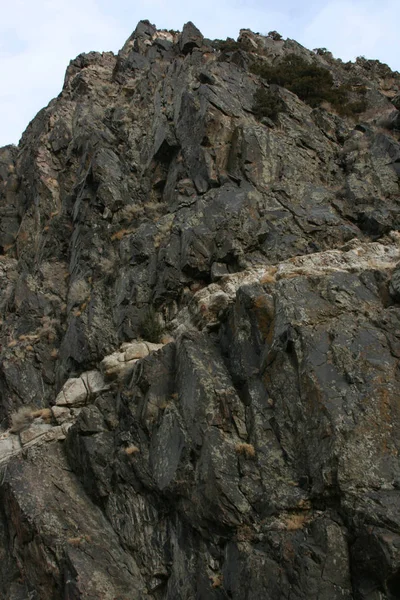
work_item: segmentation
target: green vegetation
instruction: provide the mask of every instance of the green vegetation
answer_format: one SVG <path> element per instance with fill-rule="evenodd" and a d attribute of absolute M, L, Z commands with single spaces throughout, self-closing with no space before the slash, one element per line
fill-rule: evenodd
<path fill-rule="evenodd" d="M 164 332 L 163 326 L 161 324 L 158 316 L 154 308 L 150 307 L 147 312 L 140 325 L 140 331 L 142 336 L 144 340 L 154 343 L 159 343 Z"/>
<path fill-rule="evenodd" d="M 335 87 L 332 75 L 329 70 L 312 63 L 308 63 L 304 58 L 295 54 L 287 54 L 278 64 L 273 66 L 265 63 L 253 63 L 251 71 L 268 82 L 287 88 L 312 107 L 320 106 L 324 102 L 328 102 L 341 116 L 349 116 L 358 114 L 364 111 L 367 106 L 364 97 L 355 102 L 351 102 L 348 95 L 352 88 L 348 85 Z M 359 89 L 358 94 L 363 96 L 364 91 Z"/>
<path fill-rule="evenodd" d="M 282 35 L 276 31 L 275 30 L 268 32 L 268 37 L 272 38 L 274 41 L 278 41 L 282 40 Z"/>
<path fill-rule="evenodd" d="M 227 38 L 226 40 L 216 40 L 212 43 L 215 49 L 225 53 L 235 51 L 241 48 L 240 43 L 231 38 Z"/>
<path fill-rule="evenodd" d="M 259 87 L 254 94 L 254 103 L 252 108 L 257 119 L 261 120 L 264 116 L 270 119 L 275 122 L 280 112 L 284 111 L 284 104 L 278 94 L 269 89 L 268 90 L 263 87 Z"/>
<path fill-rule="evenodd" d="M 332 53 L 326 48 L 324 47 L 320 47 L 322 48 L 316 48 L 312 51 L 316 54 L 320 56 L 325 56 L 332 57 Z"/>

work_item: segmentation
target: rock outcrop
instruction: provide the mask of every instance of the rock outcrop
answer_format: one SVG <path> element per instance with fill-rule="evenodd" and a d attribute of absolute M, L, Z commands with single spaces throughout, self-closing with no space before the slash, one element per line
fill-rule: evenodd
<path fill-rule="evenodd" d="M 0 597 L 8 600 L 100 598 L 106 600 L 246 599 L 251 600 L 394 600 L 400 598 L 400 239 L 399 228 L 400 172 L 399 109 L 400 75 L 375 60 L 343 64 L 322 49 L 312 53 L 295 42 L 242 31 L 237 41 L 207 41 L 191 22 L 181 32 L 163 31 L 143 20 L 119 53 L 84 53 L 69 63 L 62 93 L 32 120 L 18 145 L 0 148 Z M 261 69 L 293 56 L 325 70 L 350 103 L 346 115 L 327 101 L 311 107 L 292 91 L 260 77 Z M 270 117 L 255 109 L 255 98 L 276 98 Z"/>

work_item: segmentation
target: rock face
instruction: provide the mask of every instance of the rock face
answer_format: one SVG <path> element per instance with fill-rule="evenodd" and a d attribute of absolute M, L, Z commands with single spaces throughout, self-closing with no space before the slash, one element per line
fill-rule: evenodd
<path fill-rule="evenodd" d="M 162 31 L 143 20 L 118 54 L 83 53 L 69 64 L 62 93 L 32 120 L 17 147 L 0 148 L 0 596 L 9 600 L 102 599 L 393 600 L 400 598 L 400 221 L 399 75 L 375 60 L 343 64 L 326 52 L 310 52 L 292 40 L 264 37 L 243 29 L 237 41 L 207 41 L 191 22 L 180 32 Z M 362 87 L 365 104 L 359 116 L 339 116 L 328 103 L 313 108 L 285 88 L 270 85 L 254 73 L 253 63 L 273 65 L 292 54 L 330 71 L 334 80 L 356 97 Z M 279 96 L 282 109 L 277 118 L 255 119 L 254 94 L 260 87 Z"/>

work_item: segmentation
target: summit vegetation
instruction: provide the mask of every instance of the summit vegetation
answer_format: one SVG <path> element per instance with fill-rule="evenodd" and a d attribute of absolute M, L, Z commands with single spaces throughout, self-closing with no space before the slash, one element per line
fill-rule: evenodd
<path fill-rule="evenodd" d="M 324 103 L 329 103 L 334 110 L 342 116 L 355 116 L 365 111 L 367 106 L 365 98 L 365 87 L 359 87 L 355 93 L 351 84 L 345 84 L 336 86 L 332 75 L 328 69 L 307 61 L 299 55 L 293 53 L 286 55 L 277 65 L 271 65 L 266 63 L 254 62 L 249 69 L 269 84 L 276 84 L 289 90 L 294 93 L 303 101 L 312 107 L 317 107 Z M 283 106 L 276 99 L 274 94 L 257 91 L 254 98 L 254 110 L 257 115 L 267 116 L 274 120 L 278 111 L 283 110 Z M 353 101 L 349 95 L 354 93 L 358 96 L 357 100 Z"/>

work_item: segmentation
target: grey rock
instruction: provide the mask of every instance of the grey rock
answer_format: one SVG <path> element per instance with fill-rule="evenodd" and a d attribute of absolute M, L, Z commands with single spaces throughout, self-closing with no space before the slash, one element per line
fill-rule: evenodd
<path fill-rule="evenodd" d="M 293 40 L 279 41 L 243 29 L 237 42 L 208 42 L 190 22 L 179 32 L 161 30 L 142 20 L 116 57 L 112 52 L 81 54 L 68 65 L 62 93 L 32 120 L 17 147 L 0 148 L 0 596 L 6 598 L 142 598 L 173 600 L 177 598 L 303 600 L 397 598 L 399 583 L 399 431 L 400 289 L 398 280 L 400 249 L 398 105 L 399 76 L 377 60 L 345 64 L 309 51 Z M 275 89 L 286 106 L 277 125 L 255 120 L 254 95 L 262 81 L 249 67 L 256 61 L 273 64 L 293 52 L 311 63 L 328 68 L 337 84 L 351 84 L 355 101 L 365 85 L 368 110 L 357 119 L 337 116 L 329 107 L 310 107 L 284 87 Z M 10 431 L 15 411 L 27 406 L 30 417 L 21 437 Z M 159 340 L 142 340 L 148 315 L 153 315 Z M 32 416 L 36 409 L 50 408 L 51 426 Z"/>
<path fill-rule="evenodd" d="M 389 287 L 389 290 L 391 295 L 396 302 L 400 302 L 400 269 L 398 266 L 394 271 L 392 275 Z"/>
<path fill-rule="evenodd" d="M 392 104 L 394 105 L 397 110 L 400 110 L 400 94 L 396 94 L 391 100 Z"/>
<path fill-rule="evenodd" d="M 226 265 L 222 263 L 216 263 L 216 262 L 211 265 L 211 280 L 215 282 L 216 281 L 217 281 L 229 273 L 228 269 Z"/>
<path fill-rule="evenodd" d="M 115 534 L 98 507 L 87 504 L 80 488 L 65 462 L 61 448 L 52 445 L 41 456 L 42 465 L 29 462 L 16 461 L 8 466 L 9 480 L 3 495 L 3 510 L 6 515 L 24 513 L 28 510 L 35 510 L 36 520 L 28 522 L 23 530 L 15 529 L 10 519 L 9 525 L 15 546 L 23 551 L 25 563 L 30 565 L 27 575 L 29 589 L 40 589 L 43 599 L 56 598 L 60 588 L 65 596 L 90 593 L 110 600 L 119 594 L 131 595 L 146 598 L 145 589 L 140 577 L 138 568 L 133 559 L 121 549 L 117 549 Z M 47 531 L 47 539 L 26 548 L 26 540 L 37 535 L 37 531 Z M 44 570 L 42 560 L 48 560 L 53 568 Z M 92 578 L 94 567 L 96 571 L 96 578 Z M 56 550 L 57 555 L 52 554 L 52 549 Z M 103 551 L 108 544 L 108 551 Z"/>
<path fill-rule="evenodd" d="M 201 33 L 195 26 L 192 22 L 188 21 L 183 27 L 179 42 L 180 49 L 184 54 L 188 54 L 195 48 L 201 47 L 203 41 L 203 37 Z"/>

